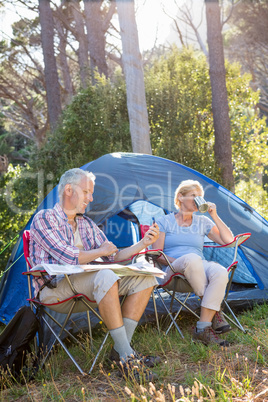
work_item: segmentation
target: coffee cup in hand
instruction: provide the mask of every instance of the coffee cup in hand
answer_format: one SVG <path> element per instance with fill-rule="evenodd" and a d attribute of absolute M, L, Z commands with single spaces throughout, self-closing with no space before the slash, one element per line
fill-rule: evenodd
<path fill-rule="evenodd" d="M 200 197 L 202 196 L 198 196 L 194 198 L 194 201 L 197 207 L 199 212 L 204 213 L 208 211 L 209 207 L 207 203 L 204 198 Z"/>

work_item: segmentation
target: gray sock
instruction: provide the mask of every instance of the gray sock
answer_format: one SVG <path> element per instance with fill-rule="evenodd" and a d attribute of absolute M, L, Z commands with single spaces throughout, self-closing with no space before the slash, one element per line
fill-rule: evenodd
<path fill-rule="evenodd" d="M 129 356 L 134 353 L 133 349 L 131 347 L 126 334 L 126 330 L 124 326 L 118 328 L 110 330 L 110 333 L 114 341 L 114 349 L 119 353 L 120 359 L 121 360 L 125 360 L 127 356 Z"/>
<path fill-rule="evenodd" d="M 133 334 L 138 324 L 138 322 L 134 320 L 129 318 L 123 317 L 123 321 L 126 331 L 127 338 L 129 342 L 130 343 L 132 339 Z"/>
<path fill-rule="evenodd" d="M 203 331 L 206 327 L 210 327 L 212 324 L 212 322 L 204 322 L 198 321 L 196 325 L 196 328 L 197 332 Z"/>

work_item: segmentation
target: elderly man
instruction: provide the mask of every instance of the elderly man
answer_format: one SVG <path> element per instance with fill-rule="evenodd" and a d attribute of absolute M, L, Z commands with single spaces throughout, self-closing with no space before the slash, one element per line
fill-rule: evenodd
<path fill-rule="evenodd" d="M 34 265 L 42 263 L 61 264 L 88 264 L 100 257 L 105 261 L 115 262 L 126 259 L 155 242 L 159 235 L 159 227 L 155 224 L 150 228 L 143 239 L 130 247 L 119 251 L 113 243 L 109 242 L 104 234 L 91 219 L 84 215 L 87 206 L 93 199 L 95 176 L 91 173 L 76 168 L 69 170 L 62 175 L 58 187 L 59 201 L 53 209 L 43 210 L 37 213 L 33 220 L 31 227 L 30 256 Z M 102 270 L 95 272 L 88 272 L 70 275 L 70 279 L 76 291 L 84 294 L 91 300 L 96 300 L 102 318 L 110 332 L 114 342 L 111 359 L 121 361 L 121 369 L 127 374 L 129 370 L 137 376 L 139 372 L 135 369 L 138 359 L 142 366 L 145 377 L 149 382 L 157 376 L 144 365 L 151 367 L 160 360 L 152 356 L 142 357 L 133 350 L 130 344 L 134 331 L 148 303 L 153 288 L 157 283 L 153 276 L 139 276 L 119 278 L 112 270 Z M 39 294 L 40 300 L 45 303 L 57 302 L 73 295 L 65 278 L 59 280 L 56 289 L 46 285 L 43 279 L 38 278 L 35 282 L 35 295 Z M 120 306 L 119 295 L 126 295 L 124 303 Z M 60 304 L 57 311 L 61 311 Z"/>

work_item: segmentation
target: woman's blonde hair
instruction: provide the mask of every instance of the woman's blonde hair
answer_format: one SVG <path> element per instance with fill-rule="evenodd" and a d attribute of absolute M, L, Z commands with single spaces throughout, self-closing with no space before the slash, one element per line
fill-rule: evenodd
<path fill-rule="evenodd" d="M 198 181 L 194 180 L 185 180 L 181 182 L 175 191 L 174 200 L 174 202 L 176 209 L 179 209 L 181 204 L 179 199 L 178 198 L 178 194 L 180 194 L 184 196 L 185 194 L 194 189 L 196 189 L 200 190 L 202 198 L 204 195 L 204 191 L 202 186 Z"/>

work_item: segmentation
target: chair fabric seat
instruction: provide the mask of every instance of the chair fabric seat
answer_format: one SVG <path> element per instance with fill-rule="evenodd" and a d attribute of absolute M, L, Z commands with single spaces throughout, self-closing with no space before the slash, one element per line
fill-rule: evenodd
<path fill-rule="evenodd" d="M 191 286 L 184 276 L 180 274 L 174 274 L 166 284 L 161 285 L 162 288 L 165 288 L 169 290 L 173 290 L 180 293 L 193 292 L 193 290 Z"/>
<path fill-rule="evenodd" d="M 75 313 L 88 311 L 89 308 L 80 300 L 84 298 L 87 303 L 94 309 L 98 307 L 97 306 L 96 302 L 89 299 L 86 295 L 82 294 L 77 294 L 73 296 L 63 300 L 56 303 L 47 303 L 41 302 L 38 298 L 28 299 L 27 300 L 34 303 L 47 307 L 52 310 L 64 314 L 68 314 L 72 305 L 74 300 L 76 300 L 74 307 L 72 312 Z"/>

